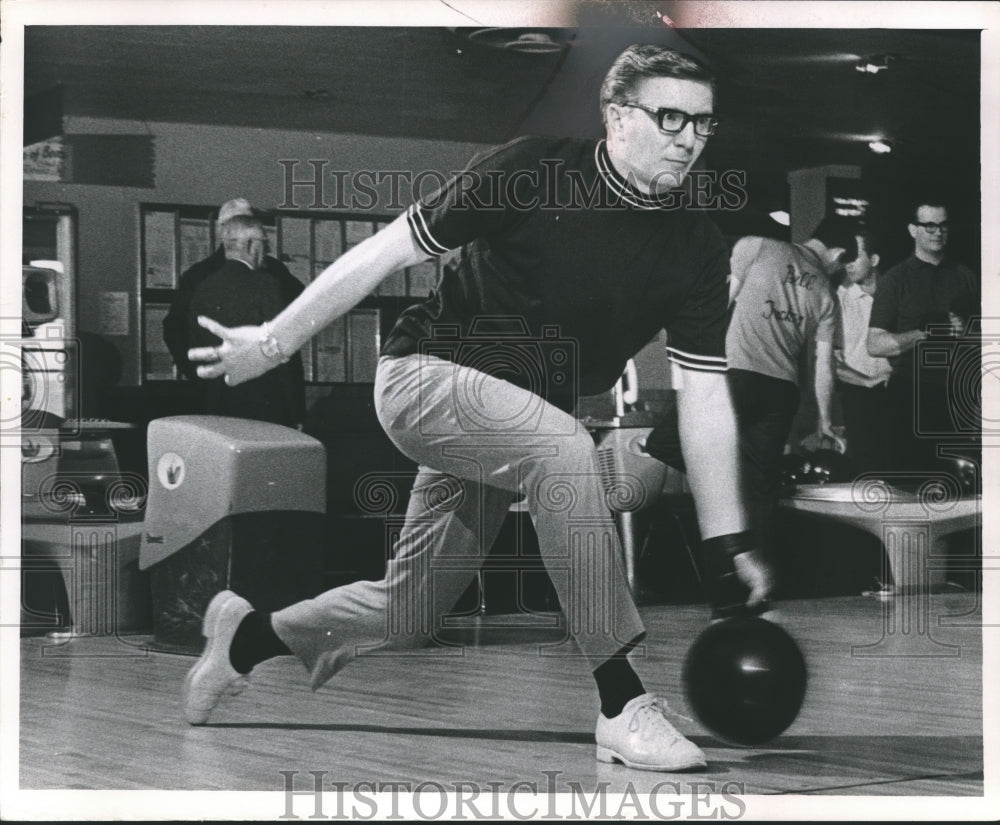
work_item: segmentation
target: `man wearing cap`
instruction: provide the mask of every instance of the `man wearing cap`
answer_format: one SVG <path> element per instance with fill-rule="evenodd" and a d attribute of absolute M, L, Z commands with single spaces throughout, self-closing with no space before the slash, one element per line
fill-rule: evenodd
<path fill-rule="evenodd" d="M 200 281 L 192 292 L 188 312 L 188 336 L 192 346 L 211 347 L 222 341 L 196 323 L 199 315 L 223 318 L 230 325 L 260 324 L 285 308 L 289 302 L 283 284 L 263 266 L 267 238 L 262 223 L 255 216 L 237 215 L 221 224 L 219 235 L 224 253 L 223 265 Z M 289 426 L 297 426 L 303 422 L 305 410 L 304 377 L 301 356 L 294 354 L 265 374 L 238 386 L 229 386 L 221 379 L 199 380 L 205 387 L 205 412 L 209 414 L 251 419 Z"/>
<path fill-rule="evenodd" d="M 189 361 L 187 351 L 192 345 L 188 323 L 188 316 L 192 297 L 197 286 L 209 276 L 224 266 L 227 260 L 224 247 L 220 240 L 219 246 L 210 256 L 194 264 L 181 275 L 180 282 L 169 311 L 163 321 L 163 338 L 180 373 L 191 381 L 198 381 L 196 366 Z M 284 293 L 287 305 L 303 291 L 303 286 L 279 260 L 265 254 L 262 267 L 277 279 Z M 216 236 L 220 237 L 223 224 L 236 216 L 254 216 L 254 209 L 246 198 L 235 198 L 224 203 L 220 208 L 216 223 Z"/>

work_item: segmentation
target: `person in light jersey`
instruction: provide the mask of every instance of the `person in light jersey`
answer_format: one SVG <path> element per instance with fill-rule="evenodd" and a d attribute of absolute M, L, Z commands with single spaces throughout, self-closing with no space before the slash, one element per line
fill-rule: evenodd
<path fill-rule="evenodd" d="M 800 360 L 807 347 L 815 348 L 814 390 L 818 413 L 815 433 L 842 446 L 840 437 L 832 430 L 832 404 L 834 384 L 833 349 L 835 310 L 831 280 L 843 265 L 842 260 L 855 258 L 854 228 L 842 218 L 824 218 L 806 241 L 800 244 L 759 237 L 743 237 L 734 246 L 731 259 L 731 290 L 734 300 L 731 320 L 727 333 L 728 378 L 739 427 L 744 496 L 763 552 L 774 557 L 774 523 L 781 486 L 781 462 L 800 400 L 799 380 Z"/>

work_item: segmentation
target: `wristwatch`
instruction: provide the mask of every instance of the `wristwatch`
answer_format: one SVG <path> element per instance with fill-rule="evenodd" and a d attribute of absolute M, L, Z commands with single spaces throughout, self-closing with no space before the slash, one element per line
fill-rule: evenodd
<path fill-rule="evenodd" d="M 291 358 L 283 353 L 277 340 L 273 333 L 270 323 L 269 322 L 262 325 L 262 331 L 259 343 L 262 354 L 267 358 L 271 360 L 277 359 L 282 363 L 287 363 Z"/>

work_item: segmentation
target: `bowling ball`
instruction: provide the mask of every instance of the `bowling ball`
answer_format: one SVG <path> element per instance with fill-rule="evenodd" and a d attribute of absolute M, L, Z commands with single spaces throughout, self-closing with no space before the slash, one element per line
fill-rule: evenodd
<path fill-rule="evenodd" d="M 942 459 L 945 470 L 958 483 L 962 496 L 973 496 L 981 493 L 981 488 L 977 463 L 967 458 L 956 457 Z"/>
<path fill-rule="evenodd" d="M 811 464 L 808 458 L 802 455 L 794 453 L 790 453 L 783 456 L 780 463 L 781 473 L 781 483 L 783 487 L 790 488 L 799 484 L 808 483 L 807 478 L 811 470 Z"/>
<path fill-rule="evenodd" d="M 806 455 L 811 467 L 807 475 L 807 479 L 801 483 L 823 484 L 830 482 L 845 482 L 853 480 L 854 474 L 849 459 L 838 451 L 830 449 L 820 449 Z"/>
<path fill-rule="evenodd" d="M 796 718 L 804 700 L 807 682 L 807 671 L 804 658 L 796 643 L 783 628 L 762 618 L 748 616 L 727 619 L 710 624 L 697 638 L 689 650 L 683 667 L 683 682 L 689 705 L 703 724 L 725 740 L 746 745 L 756 745 L 769 741 L 786 730 Z"/>

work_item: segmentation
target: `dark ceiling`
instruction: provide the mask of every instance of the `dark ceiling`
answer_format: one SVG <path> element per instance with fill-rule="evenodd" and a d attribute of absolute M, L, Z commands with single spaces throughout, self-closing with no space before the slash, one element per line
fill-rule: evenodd
<path fill-rule="evenodd" d="M 524 133 L 597 134 L 600 129 L 596 100 L 599 83 L 612 57 L 630 42 L 658 42 L 698 53 L 715 66 L 721 79 L 717 109 L 723 124 L 705 154 L 709 167 L 753 170 L 757 180 L 783 180 L 787 170 L 830 164 L 890 164 L 893 169 L 978 179 L 980 51 L 977 31 L 873 29 L 673 29 L 661 26 L 545 30 L 559 49 L 548 53 L 524 53 L 477 42 L 470 30 L 408 27 L 32 26 L 26 28 L 26 97 L 60 89 L 64 115 L 196 123 L 492 143 Z M 890 54 L 889 70 L 873 76 L 855 70 L 859 58 Z M 897 142 L 893 155 L 874 158 L 866 143 L 877 135 Z"/>

